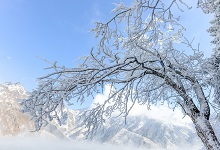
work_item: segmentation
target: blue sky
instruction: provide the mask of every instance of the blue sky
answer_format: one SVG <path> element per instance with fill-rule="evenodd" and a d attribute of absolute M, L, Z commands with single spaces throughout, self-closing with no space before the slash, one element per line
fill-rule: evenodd
<path fill-rule="evenodd" d="M 30 90 L 36 87 L 36 78 L 45 75 L 43 68 L 48 67 L 47 63 L 35 57 L 38 56 L 52 62 L 57 61 L 62 65 L 73 66 L 73 61 L 80 56 L 89 54 L 89 51 L 94 44 L 94 40 L 93 35 L 89 32 L 93 24 L 94 21 L 101 20 L 103 14 L 108 15 L 110 11 L 113 7 L 109 1 L 110 6 L 106 5 L 103 0 L 95 0 L 91 1 L 85 0 L 78 1 L 68 0 L 0 0 L 0 69 L 1 70 L 0 77 L 0 83 L 11 81 L 14 82 L 21 82 L 26 89 Z"/>
<path fill-rule="evenodd" d="M 115 0 L 45 0 L 0 0 L 0 71 L 0 83 L 9 82 L 20 82 L 29 92 L 37 86 L 36 78 L 44 75 L 47 73 L 43 68 L 48 67 L 48 64 L 36 57 L 38 56 L 52 62 L 58 61 L 58 64 L 70 67 L 75 65 L 75 60 L 81 56 L 89 54 L 91 47 L 97 45 L 93 35 L 89 31 L 93 26 L 93 22 L 98 21 L 105 21 L 112 16 L 111 11 L 114 7 L 113 2 L 120 2 Z M 209 22 L 212 16 L 203 14 L 201 10 L 194 5 L 193 9 L 182 14 L 181 15 L 181 23 L 187 28 L 186 35 L 191 39 L 195 37 L 195 43 L 199 43 L 206 56 L 210 55 L 212 49 L 209 43 L 211 39 L 206 31 L 209 26 Z M 191 1 L 187 0 L 191 3 L 196 3 Z"/>

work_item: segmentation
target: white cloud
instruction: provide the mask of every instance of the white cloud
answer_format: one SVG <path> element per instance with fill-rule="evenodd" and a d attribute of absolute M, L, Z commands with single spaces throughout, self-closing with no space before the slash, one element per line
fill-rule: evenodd
<path fill-rule="evenodd" d="M 189 127 L 192 123 L 189 117 L 184 115 L 181 110 L 180 108 L 176 108 L 174 111 L 167 106 L 166 104 L 162 105 L 156 105 L 158 106 L 153 105 L 149 108 L 151 109 L 149 111 L 146 105 L 143 105 L 135 104 L 130 112 L 129 116 L 139 116 L 143 115 L 153 119 L 155 119 L 162 122 L 163 123 L 170 123 L 181 126 L 183 125 L 184 126 L 189 125 Z M 103 104 L 106 99 L 108 99 L 109 94 L 111 89 L 110 85 L 106 85 L 103 94 L 98 94 L 96 95 L 92 105 L 91 104 L 91 108 L 93 108 L 95 107 L 94 103 L 96 103 Z M 128 106 L 131 106 L 132 104 L 133 103 L 129 102 Z M 107 105 L 111 105 L 111 102 L 110 104 Z M 117 115 L 117 112 L 116 113 Z"/>
<path fill-rule="evenodd" d="M 163 123 L 169 123 L 181 126 L 184 125 L 191 125 L 192 123 L 189 117 L 187 116 L 184 117 L 184 116 L 180 108 L 176 108 L 174 111 L 166 106 L 167 105 L 151 106 L 150 110 L 149 111 L 145 105 L 140 105 L 136 104 L 131 111 L 130 115 L 133 116 L 135 116 L 144 115 L 148 117 L 162 122 Z"/>
<path fill-rule="evenodd" d="M 105 85 L 104 91 L 103 94 L 98 94 L 96 95 L 94 100 L 93 101 L 92 106 L 91 104 L 91 108 L 94 108 L 95 106 L 95 104 L 99 103 L 100 104 L 104 104 L 105 100 L 107 100 L 111 89 L 110 85 Z"/>

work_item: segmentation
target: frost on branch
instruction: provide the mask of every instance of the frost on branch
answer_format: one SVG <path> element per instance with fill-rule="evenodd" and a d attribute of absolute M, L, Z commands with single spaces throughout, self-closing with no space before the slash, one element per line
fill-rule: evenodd
<path fill-rule="evenodd" d="M 172 14 L 172 9 L 176 7 L 181 13 L 186 8 L 191 8 L 180 0 L 172 1 L 170 3 L 160 0 L 155 1 L 147 0 L 134 0 L 131 6 L 127 6 L 122 3 L 116 4 L 116 8 L 113 10 L 114 16 L 104 23 L 97 22 L 96 27 L 92 30 L 100 41 L 97 47 L 91 50 L 91 55 L 83 58 L 83 62 L 76 68 L 57 67 L 56 63 L 50 68 L 54 70 L 49 74 L 39 79 L 39 86 L 28 99 L 23 102 L 24 111 L 29 112 L 35 122 L 36 130 L 38 130 L 49 121 L 55 119 L 60 119 L 58 114 L 63 110 L 64 104 L 73 104 L 77 102 L 83 103 L 87 97 L 102 92 L 104 85 L 108 84 L 111 88 L 110 93 L 107 99 L 103 99 L 103 103 L 97 104 L 95 108 L 85 111 L 82 116 L 83 122 L 90 132 L 94 133 L 96 129 L 105 123 L 105 119 L 111 117 L 112 113 L 116 111 L 126 118 L 133 106 L 127 104 L 134 103 L 150 106 L 155 104 L 167 102 L 172 109 L 179 106 L 183 109 L 185 114 L 189 116 L 196 126 L 198 118 L 205 120 L 209 120 L 210 112 L 208 101 L 208 97 L 206 96 L 204 91 L 210 92 L 209 85 L 204 81 L 204 76 L 201 72 L 201 63 L 204 62 L 203 55 L 200 51 L 193 48 L 191 42 L 185 38 L 183 32 L 185 29 L 178 23 L 179 17 Z M 212 129 L 207 127 L 207 132 L 212 132 Z M 215 134 L 212 139 L 216 140 Z M 204 142 L 208 140 L 201 138 Z M 207 126 L 209 127 L 209 122 L 207 121 Z"/>
<path fill-rule="evenodd" d="M 214 88 L 214 103 L 212 104 L 214 109 L 218 114 L 219 116 L 220 111 L 219 107 L 220 107 L 220 66 L 220 1 L 218 0 L 209 0 L 209 1 L 201 3 L 201 6 L 205 13 L 211 13 L 215 16 L 214 17 L 211 21 L 211 26 L 208 30 L 208 31 L 213 38 L 212 42 L 210 43 L 214 46 L 212 55 L 211 56 L 208 60 L 203 63 L 203 69 L 207 76 L 207 80 L 210 85 Z"/>

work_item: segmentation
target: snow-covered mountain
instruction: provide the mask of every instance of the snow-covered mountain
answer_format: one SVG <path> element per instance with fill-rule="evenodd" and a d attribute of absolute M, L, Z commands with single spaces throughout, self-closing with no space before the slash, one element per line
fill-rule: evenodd
<path fill-rule="evenodd" d="M 121 145 L 132 145 L 141 147 L 152 148 L 165 148 L 169 149 L 179 147 L 184 147 L 185 143 L 193 144 L 199 141 L 200 142 L 195 133 L 192 125 L 190 122 L 178 121 L 168 122 L 170 121 L 164 121 L 164 119 L 160 119 L 152 118 L 147 115 L 136 115 L 127 117 L 127 122 L 125 125 L 124 118 L 120 117 L 108 120 L 102 130 L 97 131 L 97 133 L 92 139 L 97 142 L 114 144 Z M 60 127 L 56 121 L 51 122 L 51 123 L 38 133 L 34 132 L 28 132 L 34 129 L 33 123 L 28 115 L 20 112 L 20 107 L 17 100 L 27 98 L 28 94 L 24 88 L 19 84 L 6 83 L 8 84 L 0 85 L 0 136 L 13 135 L 41 135 L 60 138 L 65 139 L 78 140 L 82 140 L 86 138 L 86 130 L 84 126 L 80 126 L 78 122 L 78 116 L 80 112 L 79 110 L 73 110 L 65 109 L 64 115 L 67 115 L 67 120 Z"/>
<path fill-rule="evenodd" d="M 0 134 L 3 135 L 16 135 L 22 132 L 28 131 L 32 129 L 30 128 L 33 128 L 33 125 L 30 121 L 29 123 L 29 118 L 26 114 L 22 114 L 20 111 L 20 107 L 17 101 L 15 100 L 27 98 L 28 94 L 25 90 L 21 85 L 17 84 L 5 83 L 7 84 L 1 85 L 0 86 Z"/>
<path fill-rule="evenodd" d="M 34 124 L 32 120 L 31 122 L 30 116 L 21 112 L 21 106 L 20 106 L 18 101 L 24 99 L 28 97 L 28 92 L 19 84 L 6 83 L 4 84 L 0 84 L 0 136 L 36 136 L 36 135 L 53 137 L 66 138 L 66 136 L 60 131 L 54 129 L 56 128 L 53 124 L 49 124 L 46 128 L 39 132 L 31 132 L 34 131 Z"/>
<path fill-rule="evenodd" d="M 131 116 L 127 118 L 126 125 L 123 118 L 110 119 L 105 125 L 103 130 L 97 131 L 96 135 L 93 138 L 93 140 L 103 143 L 107 143 L 121 145 L 132 145 L 140 147 L 155 148 L 160 148 L 173 149 L 179 147 L 183 147 L 187 144 L 194 145 L 198 143 L 202 145 L 197 137 L 196 133 L 194 131 L 192 124 L 186 124 L 178 125 L 174 123 L 164 123 L 160 121 L 150 118 L 147 116 Z M 85 138 L 86 134 L 86 129 L 83 127 L 75 127 L 69 131 L 68 135 L 71 139 L 80 140 Z"/>

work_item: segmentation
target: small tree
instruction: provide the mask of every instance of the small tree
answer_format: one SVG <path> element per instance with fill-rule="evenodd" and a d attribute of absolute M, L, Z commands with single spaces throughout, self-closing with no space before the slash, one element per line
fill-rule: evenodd
<path fill-rule="evenodd" d="M 100 41 L 96 50 L 92 49 L 90 56 L 83 58 L 83 62 L 77 68 L 70 68 L 60 67 L 55 64 L 50 68 L 55 70 L 51 73 L 39 79 L 39 88 L 32 92 L 29 98 L 22 103 L 25 111 L 30 113 L 35 122 L 36 130 L 40 130 L 41 126 L 47 124 L 47 122 L 55 118 L 60 119 L 56 112 L 63 109 L 65 103 L 84 102 L 86 97 L 102 91 L 103 85 L 108 84 L 112 87 L 108 99 L 105 100 L 103 104 L 98 104 L 95 108 L 85 111 L 83 115 L 85 118 L 84 122 L 89 131 L 93 132 L 116 110 L 120 112 L 120 115 L 127 116 L 135 103 L 148 106 L 166 101 L 170 106 L 175 107 L 180 106 L 186 115 L 190 117 L 195 126 L 198 135 L 207 149 L 220 149 L 220 145 L 209 121 L 210 113 L 209 99 L 206 97 L 205 92 L 210 90 L 205 74 L 202 71 L 201 65 L 204 61 L 202 52 L 193 48 L 191 44 L 183 35 L 184 27 L 178 23 L 179 18 L 172 13 L 172 9 L 177 7 L 180 11 L 182 7 L 190 8 L 183 2 L 174 0 L 169 3 L 161 0 L 134 0 L 131 6 L 126 6 L 122 3 L 116 4 L 116 8 L 113 10 L 114 16 L 105 23 L 97 22 L 96 27 L 92 30 Z M 186 53 L 180 49 L 191 51 L 191 55 Z M 128 105 L 131 101 L 133 105 Z M 200 2 L 201 7 L 203 3 Z"/>

